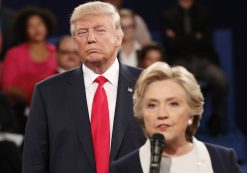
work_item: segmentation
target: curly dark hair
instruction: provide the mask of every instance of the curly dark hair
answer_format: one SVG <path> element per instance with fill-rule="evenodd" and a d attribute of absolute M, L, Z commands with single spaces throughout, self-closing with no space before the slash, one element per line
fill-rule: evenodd
<path fill-rule="evenodd" d="M 16 35 L 16 36 L 20 42 L 24 42 L 28 40 L 29 40 L 27 32 L 27 24 L 28 20 L 30 17 L 35 15 L 40 17 L 44 22 L 47 30 L 47 37 L 51 36 L 55 31 L 55 30 L 57 23 L 55 15 L 50 11 L 47 9 L 40 8 L 36 7 L 29 6 L 20 10 L 17 16 L 16 20 L 14 24 L 14 31 Z"/>

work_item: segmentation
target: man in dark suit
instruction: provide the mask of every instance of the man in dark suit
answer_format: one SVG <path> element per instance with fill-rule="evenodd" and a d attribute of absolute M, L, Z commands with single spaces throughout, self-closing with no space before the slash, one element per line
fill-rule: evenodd
<path fill-rule="evenodd" d="M 119 22 L 120 18 L 116 10 L 112 5 L 102 2 L 89 2 L 75 8 L 71 17 L 71 32 L 76 44 L 76 48 L 81 57 L 83 65 L 71 71 L 60 74 L 37 84 L 33 98 L 27 124 L 24 144 L 23 163 L 23 173 L 71 173 L 75 172 L 92 173 L 107 173 L 110 162 L 123 156 L 144 144 L 145 138 L 142 130 L 133 116 L 132 105 L 132 95 L 135 82 L 140 73 L 139 69 L 126 66 L 119 63 L 116 57 L 122 41 L 123 34 Z M 100 89 L 105 94 L 100 96 L 108 99 L 101 102 L 103 106 L 95 110 L 95 98 L 100 85 L 95 82 L 99 77 L 107 80 Z M 95 119 L 95 111 L 105 115 L 108 111 L 108 121 L 101 121 L 98 127 L 93 126 Z M 108 154 L 108 158 L 99 160 L 98 152 L 104 152 Z M 101 136 L 100 131 L 104 131 L 107 135 L 102 139 L 102 144 L 95 139 Z M 109 137 L 109 146 L 104 145 Z M 101 168 L 103 162 L 107 164 L 107 168 L 103 165 L 104 169 Z M 108 108 L 104 107 L 105 102 L 108 102 Z M 101 126 L 104 129 L 97 131 Z"/>
<path fill-rule="evenodd" d="M 173 65 L 181 65 L 185 67 L 194 74 L 197 79 L 205 83 L 210 92 L 212 100 L 212 112 L 209 120 L 207 123 L 208 129 L 211 134 L 216 136 L 220 134 L 225 134 L 227 131 L 225 113 L 226 115 L 226 103 L 228 91 L 228 79 L 220 67 L 218 60 L 218 56 L 213 46 L 213 38 L 212 15 L 210 10 L 202 6 L 200 6 L 196 0 L 177 0 L 177 6 L 165 12 L 164 17 L 164 27 L 165 45 L 168 62 Z"/>

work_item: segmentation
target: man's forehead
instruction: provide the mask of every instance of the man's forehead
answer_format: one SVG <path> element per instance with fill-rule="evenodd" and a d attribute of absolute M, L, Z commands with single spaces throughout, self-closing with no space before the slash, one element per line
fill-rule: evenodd
<path fill-rule="evenodd" d="M 94 27 L 105 26 L 105 27 L 109 26 L 113 26 L 113 21 L 111 17 L 112 16 L 106 15 L 101 16 L 99 15 L 88 15 L 80 19 L 75 22 L 77 28 L 90 27 Z"/>

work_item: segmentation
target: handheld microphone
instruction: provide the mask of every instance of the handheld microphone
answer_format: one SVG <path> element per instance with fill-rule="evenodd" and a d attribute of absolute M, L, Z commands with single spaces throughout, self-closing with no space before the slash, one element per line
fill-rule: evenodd
<path fill-rule="evenodd" d="M 150 168 L 149 172 L 152 173 L 159 173 L 160 171 L 160 165 L 162 152 L 164 148 L 164 143 L 165 139 L 163 135 L 158 133 L 155 133 L 151 138 L 150 140 L 151 144 L 151 159 Z"/>

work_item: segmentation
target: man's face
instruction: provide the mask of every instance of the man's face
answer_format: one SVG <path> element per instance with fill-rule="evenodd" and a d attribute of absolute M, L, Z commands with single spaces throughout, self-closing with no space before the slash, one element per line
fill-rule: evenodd
<path fill-rule="evenodd" d="M 75 22 L 75 32 L 74 37 L 76 45 L 76 49 L 81 57 L 82 62 L 86 65 L 90 67 L 94 64 L 98 65 L 99 64 L 104 65 L 108 67 L 113 63 L 117 55 L 118 49 L 121 45 L 122 41 L 122 36 L 119 36 L 115 28 L 115 25 L 110 15 L 104 15 L 87 15 L 82 19 Z"/>
<path fill-rule="evenodd" d="M 158 50 L 152 49 L 154 50 L 149 50 L 146 54 L 143 61 L 143 68 L 147 68 L 148 67 L 154 63 L 162 60 L 162 56 L 160 52 Z"/>
<path fill-rule="evenodd" d="M 65 70 L 69 70 L 76 67 L 80 65 L 81 61 L 80 57 L 78 53 L 75 49 L 75 44 L 73 39 L 69 37 L 66 37 L 60 42 L 58 52 L 57 58 L 58 64 L 59 67 Z"/>

